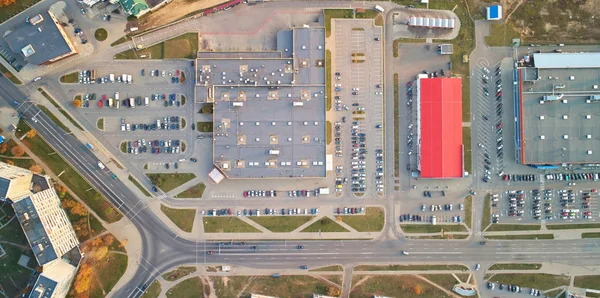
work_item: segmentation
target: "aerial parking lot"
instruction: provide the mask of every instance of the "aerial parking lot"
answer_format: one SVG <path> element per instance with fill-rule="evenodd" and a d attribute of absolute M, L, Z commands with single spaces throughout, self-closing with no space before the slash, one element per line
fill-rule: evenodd
<path fill-rule="evenodd" d="M 337 19 L 332 21 L 335 43 L 332 53 L 334 57 L 332 73 L 333 105 L 330 120 L 334 125 L 334 135 L 336 174 L 336 190 L 339 194 L 343 191 L 359 196 L 371 197 L 376 194 L 383 195 L 384 189 L 383 128 L 383 77 L 382 28 L 374 25 L 372 20 L 355 20 Z"/>

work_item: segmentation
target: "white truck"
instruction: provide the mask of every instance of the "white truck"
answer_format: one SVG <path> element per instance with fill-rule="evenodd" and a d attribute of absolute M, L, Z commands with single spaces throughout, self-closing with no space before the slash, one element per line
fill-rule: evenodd
<path fill-rule="evenodd" d="M 135 99 L 133 98 L 129 98 L 129 107 L 131 108 L 135 108 Z"/>
<path fill-rule="evenodd" d="M 97 161 L 99 162 L 97 163 L 100 169 L 105 169 L 105 166 L 101 161 Z"/>
<path fill-rule="evenodd" d="M 374 8 L 375 10 L 381 13 L 385 12 L 384 11 L 384 8 L 378 5 L 377 4 Z"/>
<path fill-rule="evenodd" d="M 122 75 L 121 79 L 123 83 L 126 83 L 127 81 L 127 74 L 122 74 Z"/>
<path fill-rule="evenodd" d="M 130 84 L 132 83 L 132 75 L 127 75 L 127 83 Z"/>
<path fill-rule="evenodd" d="M 146 96 L 144 100 L 145 106 L 149 106 L 149 98 L 147 97 Z"/>
<path fill-rule="evenodd" d="M 115 78 L 114 74 L 110 74 L 109 77 L 110 82 L 113 83 L 115 82 Z"/>

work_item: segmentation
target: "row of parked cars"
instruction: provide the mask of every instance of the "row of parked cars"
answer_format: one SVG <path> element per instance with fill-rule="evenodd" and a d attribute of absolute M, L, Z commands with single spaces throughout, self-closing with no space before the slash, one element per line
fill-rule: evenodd
<path fill-rule="evenodd" d="M 434 204 L 430 205 L 430 211 L 443 211 L 441 210 L 448 211 L 453 211 L 453 204 L 449 203 L 451 204 L 443 204 L 445 205 L 440 204 L 436 205 Z M 464 210 L 464 206 L 461 202 L 458 206 L 458 209 L 462 211 Z M 421 211 L 425 211 L 427 210 L 427 206 L 424 204 L 422 204 L 421 207 Z"/>
<path fill-rule="evenodd" d="M 128 141 L 126 144 L 126 149 L 127 153 L 134 154 L 145 153 L 149 151 L 154 154 L 165 153 L 175 154 L 176 153 L 180 153 L 180 147 L 181 143 L 180 140 L 155 140 L 147 141 L 144 139 L 138 139 L 140 140 Z M 177 166 L 174 167 L 177 168 Z"/>
<path fill-rule="evenodd" d="M 363 207 L 339 207 L 341 208 L 334 209 L 334 213 L 337 214 L 364 214 L 365 212 L 365 208 Z"/>
<path fill-rule="evenodd" d="M 536 175 L 534 174 L 503 174 L 501 176 L 504 181 L 523 182 L 532 182 L 536 181 Z"/>
<path fill-rule="evenodd" d="M 318 208 L 307 208 L 303 209 L 299 208 L 289 208 L 287 209 L 283 208 L 279 210 L 275 208 L 265 208 L 264 210 L 258 209 L 240 209 L 236 211 L 237 216 L 261 216 L 261 211 L 263 215 L 318 215 Z M 234 214 L 231 208 L 224 208 L 222 209 L 209 209 L 207 212 L 208 216 L 233 216 Z M 202 211 L 202 215 L 204 215 L 204 211 Z"/>
<path fill-rule="evenodd" d="M 247 197 L 276 197 L 277 195 L 277 191 L 275 190 L 249 190 L 243 192 L 243 196 L 246 198 Z"/>
<path fill-rule="evenodd" d="M 576 180 L 598 181 L 600 178 L 600 173 L 598 172 L 591 172 L 589 173 L 562 173 L 546 174 L 545 179 L 550 180 L 571 181 Z"/>

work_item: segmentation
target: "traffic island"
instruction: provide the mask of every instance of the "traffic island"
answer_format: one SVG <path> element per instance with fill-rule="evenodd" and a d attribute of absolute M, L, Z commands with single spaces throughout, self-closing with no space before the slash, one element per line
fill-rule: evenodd
<path fill-rule="evenodd" d="M 194 267 L 190 266 L 182 266 L 174 270 L 166 273 L 162 275 L 163 278 L 168 281 L 174 281 L 191 274 L 197 271 L 197 269 L 194 265 Z"/>
<path fill-rule="evenodd" d="M 104 125 L 105 119 L 103 118 L 99 118 L 97 121 L 97 128 L 102 131 L 104 131 Z"/>
<path fill-rule="evenodd" d="M 94 36 L 97 41 L 105 41 L 108 37 L 108 33 L 106 29 L 103 28 L 99 28 L 95 31 Z"/>

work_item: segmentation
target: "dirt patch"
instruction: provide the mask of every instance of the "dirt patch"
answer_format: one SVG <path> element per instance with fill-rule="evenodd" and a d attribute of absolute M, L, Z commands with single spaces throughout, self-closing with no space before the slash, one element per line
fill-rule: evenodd
<path fill-rule="evenodd" d="M 164 25 L 175 21 L 185 16 L 194 12 L 199 12 L 204 9 L 216 6 L 223 3 L 228 2 L 225 0 L 173 0 L 172 2 L 164 6 L 158 10 L 142 18 L 141 23 L 141 29 L 145 30 L 145 29 Z"/>

